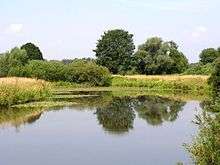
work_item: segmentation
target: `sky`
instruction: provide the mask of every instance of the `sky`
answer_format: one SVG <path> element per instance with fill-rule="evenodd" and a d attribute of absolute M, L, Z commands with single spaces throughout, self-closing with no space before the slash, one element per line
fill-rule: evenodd
<path fill-rule="evenodd" d="M 123 29 L 128 31 L 134 35 L 134 42 L 137 47 L 151 37 L 158 36 L 162 38 L 166 41 L 173 40 L 179 45 L 179 49 L 186 55 L 190 62 L 197 62 L 199 59 L 199 54 L 202 49 L 210 47 L 220 47 L 220 22 L 219 20 L 220 12 L 219 8 L 220 4 L 220 0 L 36 0 L 0 0 L 0 52 L 5 52 L 16 46 L 20 46 L 25 43 L 31 42 L 37 45 L 43 53 L 45 59 L 51 60 L 54 59 L 56 60 L 89 57 L 95 57 L 94 51 L 97 41 L 104 32 L 113 29 Z"/>

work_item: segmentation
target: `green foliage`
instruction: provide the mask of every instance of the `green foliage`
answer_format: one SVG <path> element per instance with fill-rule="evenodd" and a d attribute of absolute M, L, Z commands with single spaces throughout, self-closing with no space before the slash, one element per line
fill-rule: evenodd
<path fill-rule="evenodd" d="M 215 65 L 215 66 L 211 76 L 209 80 L 209 84 L 212 86 L 214 94 L 215 95 L 218 97 L 220 96 L 220 58 L 218 58 L 217 60 L 216 58 Z"/>
<path fill-rule="evenodd" d="M 112 30 L 105 32 L 98 41 L 96 48 L 97 49 L 93 51 L 96 53 L 97 61 L 97 63 L 108 68 L 111 72 L 115 74 L 120 72 L 124 72 L 131 69 L 131 60 L 135 47 L 133 41 L 133 35 L 128 33 L 127 31 L 116 29 L 117 30 Z"/>
<path fill-rule="evenodd" d="M 167 90 L 173 90 L 173 91 L 177 90 L 185 92 L 189 91 L 192 92 L 204 93 L 208 93 L 209 89 L 209 87 L 207 83 L 207 79 L 206 79 L 202 77 L 190 77 L 176 76 L 168 77 L 166 80 L 166 77 L 161 76 L 149 78 L 139 78 L 133 77 L 135 78 L 129 78 L 129 76 L 125 77 L 121 76 L 114 76 L 112 80 L 112 86 L 115 87 L 144 87 L 149 89 L 150 90 L 162 90 L 160 91 Z"/>
<path fill-rule="evenodd" d="M 199 126 L 199 133 L 192 143 L 193 144 L 186 145 L 187 150 L 189 151 L 196 164 L 201 165 L 219 165 L 220 163 L 220 118 L 219 114 L 215 116 L 211 116 L 206 114 L 206 113 L 201 114 L 203 115 L 196 116 L 196 121 L 195 121 Z"/>
<path fill-rule="evenodd" d="M 193 64 L 190 64 L 188 68 L 183 74 L 188 75 L 209 75 L 213 72 L 214 64 L 212 63 L 208 63 L 204 65 L 201 63 L 197 63 Z"/>
<path fill-rule="evenodd" d="M 134 57 L 136 60 L 136 64 L 138 72 L 142 74 L 166 74 L 181 73 L 186 69 L 188 65 L 188 61 L 182 52 L 180 52 L 179 53 L 177 44 L 172 41 L 167 42 L 163 42 L 162 38 L 154 37 L 149 39 L 145 42 L 145 43 L 139 46 L 138 50 L 135 54 Z"/>
<path fill-rule="evenodd" d="M 219 49 L 217 50 L 213 48 L 207 48 L 209 49 L 205 49 L 201 52 L 200 57 L 200 62 L 202 62 L 204 64 L 211 63 L 215 61 L 218 57 L 220 57 Z"/>
<path fill-rule="evenodd" d="M 218 47 L 217 50 L 220 54 L 220 47 Z"/>
<path fill-rule="evenodd" d="M 25 67 L 25 75 L 26 77 L 30 77 L 34 78 L 43 79 L 49 81 L 60 81 L 65 80 L 65 75 L 64 77 L 65 71 L 65 66 L 63 63 L 54 61 L 47 61 L 35 60 L 31 60 Z"/>
<path fill-rule="evenodd" d="M 10 76 L 23 76 L 23 72 L 22 71 L 24 66 L 28 61 L 28 59 L 26 51 L 18 48 L 14 48 L 9 52 L 7 52 L 1 55 L 0 60 L 0 75 L 1 77 Z"/>
<path fill-rule="evenodd" d="M 84 60 L 75 60 L 75 61 L 67 65 L 66 66 L 66 71 L 65 75 L 66 81 L 77 83 L 88 83 L 95 86 L 109 86 L 111 83 L 111 76 L 107 68 L 100 66 L 99 66 L 93 62 L 89 62 Z"/>
<path fill-rule="evenodd" d="M 28 43 L 24 44 L 22 47 L 21 45 L 21 49 L 22 49 L 26 50 L 27 54 L 29 60 L 43 60 L 43 56 L 42 53 L 38 47 L 31 43 Z"/>

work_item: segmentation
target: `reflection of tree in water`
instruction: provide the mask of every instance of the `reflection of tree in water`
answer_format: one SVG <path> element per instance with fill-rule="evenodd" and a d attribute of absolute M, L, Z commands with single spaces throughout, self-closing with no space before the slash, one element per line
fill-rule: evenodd
<path fill-rule="evenodd" d="M 113 133 L 121 133 L 126 132 L 133 128 L 133 122 L 135 117 L 135 113 L 134 110 L 138 112 L 139 117 L 147 121 L 148 124 L 155 125 L 160 125 L 165 121 L 170 121 L 170 122 L 174 121 L 178 118 L 178 114 L 182 109 L 182 107 L 186 104 L 183 102 L 169 99 L 156 96 L 141 96 L 136 98 L 122 97 L 113 97 L 112 101 L 107 105 L 99 107 L 96 112 L 97 118 L 99 122 L 104 128 L 105 129 Z"/>
<path fill-rule="evenodd" d="M 171 122 L 176 120 L 178 116 L 178 112 L 182 110 L 182 108 L 185 104 L 184 102 L 173 100 L 166 98 L 159 97 L 153 96 L 143 96 L 137 98 L 134 103 L 135 109 L 138 113 L 139 117 L 146 120 L 147 122 L 148 123 L 152 125 L 160 125 L 165 121 L 171 121 Z"/>
<path fill-rule="evenodd" d="M 113 98 L 112 102 L 110 103 L 106 106 L 105 107 L 97 108 L 96 115 L 97 113 L 97 118 L 99 122 L 104 128 L 105 129 L 113 133 L 120 133 L 127 132 L 128 130 L 133 128 L 133 123 L 135 116 L 135 114 L 132 108 L 131 100 L 128 98 L 127 97 L 123 98 L 115 97 L 117 98 Z"/>

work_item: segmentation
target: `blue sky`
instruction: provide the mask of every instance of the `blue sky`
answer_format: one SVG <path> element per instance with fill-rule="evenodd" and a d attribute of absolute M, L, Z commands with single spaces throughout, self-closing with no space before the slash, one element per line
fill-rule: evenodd
<path fill-rule="evenodd" d="M 100 36 L 105 31 L 117 28 L 124 29 L 134 34 L 134 41 L 137 46 L 142 43 L 148 38 L 154 36 L 159 36 L 166 40 L 174 40 L 178 44 L 181 51 L 186 55 L 190 62 L 195 62 L 199 60 L 198 55 L 203 48 L 212 47 L 216 48 L 220 46 L 220 24 L 219 20 L 220 12 L 219 8 L 220 4 L 220 0 L 105 0 L 82 0 L 78 1 L 74 0 L 39 0 L 35 1 L 31 0 L 1 0 L 0 19 L 0 52 L 4 52 L 16 46 L 20 46 L 24 43 L 28 42 L 32 42 L 38 45 L 41 49 L 46 59 L 80 58 L 83 57 L 94 57 L 93 51 Z"/>

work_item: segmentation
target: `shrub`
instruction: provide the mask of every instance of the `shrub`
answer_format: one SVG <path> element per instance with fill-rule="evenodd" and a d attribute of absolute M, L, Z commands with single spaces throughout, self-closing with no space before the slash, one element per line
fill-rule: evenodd
<path fill-rule="evenodd" d="M 66 70 L 65 77 L 66 81 L 78 83 L 88 83 L 95 86 L 109 86 L 111 83 L 111 77 L 110 73 L 107 68 L 100 66 L 99 66 L 93 62 L 90 62 L 82 60 L 77 60 L 67 65 L 66 66 Z"/>
<path fill-rule="evenodd" d="M 54 61 L 49 61 L 51 62 L 38 60 L 32 60 L 34 61 L 30 61 L 29 64 L 26 65 L 24 71 L 25 72 L 25 76 L 34 78 L 43 79 L 49 81 L 58 81 L 65 80 L 64 73 L 65 75 L 65 67 L 63 63 Z"/>
<path fill-rule="evenodd" d="M 189 75 L 210 75 L 212 73 L 214 66 L 214 64 L 213 63 L 209 63 L 205 65 L 204 65 L 201 63 L 197 63 L 189 65 L 189 68 L 182 74 Z"/>
<path fill-rule="evenodd" d="M 220 58 L 218 58 L 215 62 L 215 66 L 211 76 L 209 80 L 209 84 L 212 86 L 214 94 L 218 97 L 220 97 Z"/>

